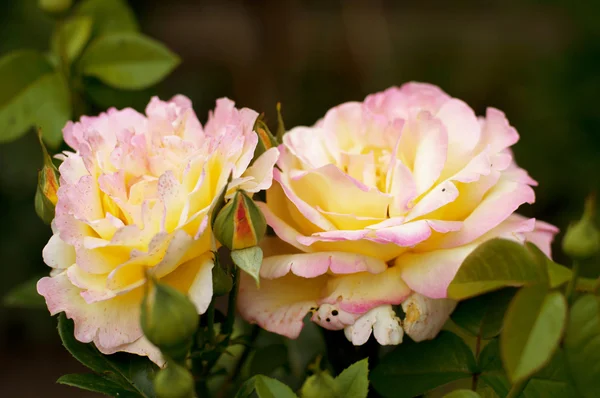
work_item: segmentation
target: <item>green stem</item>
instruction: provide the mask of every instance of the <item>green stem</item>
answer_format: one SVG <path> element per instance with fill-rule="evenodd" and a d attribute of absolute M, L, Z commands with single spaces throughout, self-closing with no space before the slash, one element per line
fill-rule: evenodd
<path fill-rule="evenodd" d="M 239 267 L 235 266 L 233 276 L 233 284 L 232 289 L 229 294 L 228 303 L 228 308 L 227 313 L 226 322 L 223 329 L 223 334 L 230 336 L 233 330 L 236 312 L 236 304 L 239 287 L 240 272 Z"/>
<path fill-rule="evenodd" d="M 529 380 L 530 379 L 526 379 L 526 380 L 513 384 L 506 398 L 517 398 L 522 393 L 526 386 Z"/>
<path fill-rule="evenodd" d="M 577 280 L 579 276 L 580 266 L 579 261 L 575 260 L 573 262 L 572 272 L 572 276 L 571 280 L 570 280 L 566 290 L 566 296 L 568 303 L 572 303 L 574 293 L 577 282 Z"/>
<path fill-rule="evenodd" d="M 215 303 L 214 296 L 211 301 L 207 310 L 207 322 L 208 338 L 211 345 L 214 345 L 215 341 L 214 318 L 215 316 Z"/>

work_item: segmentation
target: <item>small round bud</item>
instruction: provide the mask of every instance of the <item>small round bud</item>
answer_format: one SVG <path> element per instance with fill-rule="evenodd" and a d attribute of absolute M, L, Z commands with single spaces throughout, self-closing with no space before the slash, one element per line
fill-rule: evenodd
<path fill-rule="evenodd" d="M 216 217 L 213 227 L 213 232 L 217 240 L 223 245 L 232 250 L 238 250 L 256 246 L 263 237 L 266 231 L 266 221 L 261 211 L 251 198 L 241 191 L 237 191 L 234 196 L 220 211 Z"/>
<path fill-rule="evenodd" d="M 65 13 L 70 8 L 72 4 L 72 0 L 39 0 L 38 5 L 40 9 L 49 14 L 54 15 Z"/>
<path fill-rule="evenodd" d="M 592 195 L 586 201 L 584 213 L 581 219 L 569 226 L 562 242 L 563 251 L 573 259 L 584 260 L 593 256 L 600 252 L 600 233 L 594 222 L 594 211 L 595 201 Z"/>
<path fill-rule="evenodd" d="M 197 328 L 198 322 L 198 314 L 195 306 L 188 297 L 170 286 L 149 280 L 149 288 L 144 298 L 141 309 L 141 325 L 144 333 L 150 342 L 156 346 L 167 356 L 177 359 L 185 358 L 192 342 L 192 338 Z"/>
<path fill-rule="evenodd" d="M 190 398 L 194 396 L 194 380 L 189 370 L 181 366 L 174 362 L 169 362 L 166 367 L 158 372 L 154 380 L 154 387 L 157 398 Z"/>

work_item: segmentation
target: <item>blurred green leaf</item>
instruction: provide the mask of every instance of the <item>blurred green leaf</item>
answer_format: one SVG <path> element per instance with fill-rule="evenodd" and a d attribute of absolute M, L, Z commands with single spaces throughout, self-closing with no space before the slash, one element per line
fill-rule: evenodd
<path fill-rule="evenodd" d="M 489 339 L 499 335 L 502 329 L 503 318 L 507 308 L 516 291 L 514 288 L 506 288 L 501 290 L 483 295 L 460 302 L 451 316 L 452 320 L 459 326 L 475 336 L 480 336 L 484 339 Z"/>
<path fill-rule="evenodd" d="M 369 383 L 368 376 L 369 371 L 368 366 L 368 359 L 363 359 L 353 364 L 340 373 L 335 380 L 341 398 L 366 398 L 368 394 L 368 387 Z"/>
<path fill-rule="evenodd" d="M 260 268 L 262 264 L 263 254 L 262 249 L 258 246 L 255 246 L 247 248 L 238 250 L 231 251 L 231 257 L 234 263 L 241 269 L 247 273 L 254 278 L 257 284 L 259 283 L 259 276 Z"/>
<path fill-rule="evenodd" d="M 127 398 L 132 398 L 139 397 L 140 395 L 124 389 L 116 383 L 96 374 L 68 374 L 60 377 L 57 381 L 57 383 L 79 388 L 84 390 L 101 393 L 109 396 Z"/>
<path fill-rule="evenodd" d="M 411 398 L 440 386 L 456 380 L 471 377 L 476 370 L 475 359 L 471 350 L 459 337 L 447 331 L 443 331 L 433 340 L 416 343 L 409 341 L 405 341 L 382 359 L 380 363 L 371 373 L 371 381 L 375 389 L 382 395 L 386 397 Z"/>
<path fill-rule="evenodd" d="M 600 397 L 600 297 L 589 294 L 579 298 L 571 309 L 565 333 L 564 344 L 565 355 L 572 377 L 579 392 L 586 397 Z"/>
<path fill-rule="evenodd" d="M 63 22 L 54 33 L 51 40 L 51 51 L 60 59 L 64 56 L 69 65 L 76 59 L 77 59 L 90 38 L 92 29 L 92 18 L 87 16 L 73 17 Z M 64 54 L 60 53 L 64 50 Z"/>
<path fill-rule="evenodd" d="M 244 398 L 249 397 L 254 390 L 259 398 L 295 398 L 298 396 L 288 386 L 275 379 L 267 377 L 263 375 L 256 375 L 245 382 L 235 396 L 237 398 Z"/>
<path fill-rule="evenodd" d="M 563 333 L 567 312 L 567 303 L 561 292 L 548 292 L 548 288 L 542 284 L 524 288 L 518 292 L 509 306 L 505 318 L 504 327 L 500 338 L 502 359 L 509 378 L 514 383 L 525 380 L 545 365 L 551 358 L 558 346 Z"/>
<path fill-rule="evenodd" d="M 558 350 L 549 363 L 532 377 L 527 384 L 521 396 L 525 398 L 544 398 L 548 397 L 565 398 L 576 398 L 578 395 L 568 375 L 563 351 Z M 495 392 L 495 396 L 505 397 L 510 389 L 511 386 L 504 371 L 500 357 L 499 339 L 494 339 L 482 350 L 479 361 L 481 372 L 479 386 L 483 390 L 490 388 Z"/>
<path fill-rule="evenodd" d="M 76 340 L 74 336 L 74 326 L 73 321 L 69 320 L 64 313 L 60 313 L 58 319 L 58 329 L 60 337 L 64 346 L 74 358 L 90 369 L 100 374 L 129 391 L 145 398 L 151 398 L 155 396 L 152 384 L 152 379 L 154 374 L 157 370 L 157 366 L 146 358 L 135 355 L 125 354 L 114 354 L 109 357 L 100 353 L 96 347 L 91 343 L 82 343 Z"/>
<path fill-rule="evenodd" d="M 286 346 L 282 344 L 273 344 L 257 349 L 252 358 L 250 369 L 250 374 L 253 375 L 261 374 L 265 375 L 269 375 L 278 368 L 286 365 L 288 358 L 288 351 Z"/>
<path fill-rule="evenodd" d="M 545 282 L 549 279 L 546 270 L 534 260 L 532 254 L 522 245 L 513 241 L 502 239 L 492 239 L 478 246 L 463 262 L 448 289 L 448 297 L 458 300 L 472 297 L 508 286 L 519 286 L 528 285 L 538 282 Z"/>
<path fill-rule="evenodd" d="M 144 89 L 157 83 L 169 74 L 180 62 L 179 58 L 161 43 L 140 34 L 132 33 L 116 33 L 100 37 L 93 41 L 84 52 L 80 60 L 82 73 L 88 76 L 95 76 L 107 84 L 120 89 L 133 90 Z"/>
<path fill-rule="evenodd" d="M 29 308 L 33 309 L 38 308 L 45 308 L 45 302 L 43 296 L 39 295 L 36 288 L 37 282 L 41 277 L 37 277 L 26 281 L 9 290 L 3 297 L 3 304 L 8 307 L 21 308 Z"/>
<path fill-rule="evenodd" d="M 481 397 L 478 393 L 471 390 L 463 389 L 459 390 L 456 390 L 451 392 L 451 393 L 444 395 L 444 398 L 481 398 Z"/>
<path fill-rule="evenodd" d="M 27 132 L 33 125 L 39 125 L 42 129 L 44 138 L 51 145 L 56 146 L 62 139 L 61 131 L 65 124 L 71 117 L 71 111 L 68 87 L 62 76 L 55 72 L 52 66 L 43 55 L 34 51 L 18 51 L 9 54 L 0 59 L 0 124 L 0 142 L 15 140 Z"/>
<path fill-rule="evenodd" d="M 130 8 L 125 0 L 84 0 L 77 5 L 74 11 L 74 15 L 87 16 L 93 18 L 93 31 L 94 37 L 111 33 L 124 32 L 135 32 L 139 29 L 133 12 Z"/>

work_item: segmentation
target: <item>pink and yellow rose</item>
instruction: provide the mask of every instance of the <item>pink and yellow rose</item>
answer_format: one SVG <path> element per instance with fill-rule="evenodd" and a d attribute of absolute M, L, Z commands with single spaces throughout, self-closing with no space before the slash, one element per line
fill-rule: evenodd
<path fill-rule="evenodd" d="M 312 320 L 327 329 L 343 330 L 354 344 L 364 344 L 372 333 L 381 344 L 398 344 L 406 332 L 416 341 L 435 337 L 456 303 L 446 298 L 447 288 L 465 257 L 481 242 L 496 237 L 536 243 L 547 255 L 556 229 L 548 224 L 513 214 L 523 203 L 534 203 L 534 181 L 515 163 L 510 148 L 520 137 L 501 111 L 489 107 L 485 117 L 477 117 L 469 106 L 432 85 L 409 83 L 367 97 L 364 102 L 345 103 L 330 110 L 312 127 L 295 127 L 285 135 L 274 175 L 275 184 L 267 191 L 267 203 L 260 204 L 267 221 L 279 238 L 265 242 L 265 258 L 260 273 L 260 289 L 247 275 L 243 278 L 238 305 L 243 317 L 270 331 L 294 338 L 301 332 L 304 315 L 312 311 Z M 402 305 L 407 317 L 402 322 L 393 311 L 393 305 Z"/>
<path fill-rule="evenodd" d="M 92 342 L 105 354 L 124 351 L 148 356 L 157 363 L 161 361 L 159 352 L 143 336 L 138 319 L 145 281 L 145 272 L 187 294 L 201 315 L 206 310 L 212 297 L 212 277 L 214 241 L 210 225 L 211 210 L 232 175 L 227 192 L 231 195 L 236 188 L 251 193 L 268 188 L 271 184 L 274 164 L 278 155 L 276 147 L 269 150 L 251 164 L 258 138 L 253 128 L 258 113 L 249 109 L 236 109 L 229 99 L 219 99 L 204 128 L 200 124 L 187 97 L 177 96 L 168 102 L 153 98 L 143 115 L 131 109 L 111 109 L 97 117 L 82 117 L 80 122 L 67 124 L 63 131 L 65 140 L 75 151 L 61 154 L 60 181 L 55 219 L 52 224 L 54 234 L 43 251 L 44 262 L 52 268 L 51 275 L 38 281 L 38 292 L 43 295 L 52 315 L 62 311 L 74 321 L 76 338 L 83 342 Z"/>

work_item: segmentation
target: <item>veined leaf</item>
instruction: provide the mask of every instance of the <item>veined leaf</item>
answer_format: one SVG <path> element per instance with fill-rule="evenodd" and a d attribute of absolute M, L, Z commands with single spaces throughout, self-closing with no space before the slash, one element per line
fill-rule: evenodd
<path fill-rule="evenodd" d="M 371 381 L 375 389 L 384 397 L 411 398 L 453 381 L 471 377 L 476 370 L 476 361 L 470 348 L 457 336 L 452 333 L 443 331 L 435 339 L 418 343 L 405 341 L 389 354 L 382 359 L 380 363 L 371 373 Z"/>
<path fill-rule="evenodd" d="M 535 260 L 529 250 L 517 242 L 503 239 L 492 239 L 478 246 L 463 262 L 448 289 L 449 298 L 460 300 L 510 286 L 515 287 L 548 282 L 547 270 Z"/>

